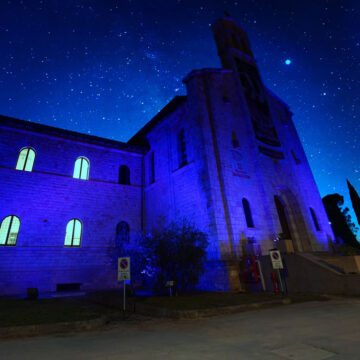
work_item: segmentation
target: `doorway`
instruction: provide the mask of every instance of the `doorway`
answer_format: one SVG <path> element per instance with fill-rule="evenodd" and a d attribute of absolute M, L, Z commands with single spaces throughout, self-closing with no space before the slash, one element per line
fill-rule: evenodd
<path fill-rule="evenodd" d="M 292 239 L 292 237 L 288 220 L 286 213 L 285 205 L 284 204 L 280 197 L 275 195 L 274 198 L 277 211 L 282 231 L 283 234 L 286 239 Z"/>

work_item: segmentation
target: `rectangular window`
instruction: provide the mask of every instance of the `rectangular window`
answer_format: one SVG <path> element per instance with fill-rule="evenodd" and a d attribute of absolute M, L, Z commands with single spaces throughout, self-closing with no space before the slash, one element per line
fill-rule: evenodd
<path fill-rule="evenodd" d="M 184 131 L 185 130 L 181 129 L 177 136 L 178 154 L 178 159 L 179 167 L 181 167 L 187 164 L 187 158 L 186 147 Z"/>

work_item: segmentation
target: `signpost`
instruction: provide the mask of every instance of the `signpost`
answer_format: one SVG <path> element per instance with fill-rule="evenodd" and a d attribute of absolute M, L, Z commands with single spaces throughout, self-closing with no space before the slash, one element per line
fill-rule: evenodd
<path fill-rule="evenodd" d="M 131 279 L 130 274 L 130 257 L 121 257 L 123 258 L 118 258 L 118 281 L 123 281 L 123 311 L 125 314 L 126 305 L 125 300 L 126 302 L 126 285 L 125 281 Z"/>
<path fill-rule="evenodd" d="M 281 289 L 281 290 L 284 294 L 284 289 L 281 277 L 280 270 L 281 269 L 283 269 L 283 263 L 281 258 L 280 251 L 276 249 L 272 249 L 271 251 L 270 249 L 270 257 L 272 264 L 273 269 L 276 270 L 277 275 L 280 283 Z"/>
<path fill-rule="evenodd" d="M 276 249 L 272 249 L 274 250 L 270 250 L 270 258 L 272 263 L 273 269 L 283 269 L 283 265 L 280 253 L 280 251 Z"/>

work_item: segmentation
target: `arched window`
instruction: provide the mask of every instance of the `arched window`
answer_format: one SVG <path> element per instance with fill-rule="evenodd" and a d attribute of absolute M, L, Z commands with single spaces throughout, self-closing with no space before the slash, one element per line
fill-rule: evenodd
<path fill-rule="evenodd" d="M 251 228 L 255 226 L 254 225 L 251 212 L 250 206 L 248 200 L 245 198 L 243 198 L 242 201 L 242 203 L 246 220 L 247 226 Z"/>
<path fill-rule="evenodd" d="M 78 157 L 75 163 L 73 176 L 74 178 L 88 180 L 89 176 L 89 160 L 82 156 L 80 157 Z"/>
<path fill-rule="evenodd" d="M 130 239 L 129 232 L 130 230 L 128 222 L 122 221 L 118 223 L 116 227 L 116 238 L 119 243 L 127 242 L 128 243 Z"/>
<path fill-rule="evenodd" d="M 321 230 L 319 224 L 314 210 L 310 207 L 310 211 L 312 218 L 313 221 L 315 226 L 316 230 L 319 231 Z"/>
<path fill-rule="evenodd" d="M 119 184 L 130 185 L 130 171 L 129 167 L 125 165 L 121 165 L 119 171 Z"/>
<path fill-rule="evenodd" d="M 32 148 L 28 147 L 25 147 L 20 151 L 17 162 L 16 167 L 17 170 L 30 171 L 32 171 L 34 163 L 35 157 L 35 152 Z"/>
<path fill-rule="evenodd" d="M 68 223 L 66 227 L 66 232 L 64 245 L 66 246 L 73 247 L 80 246 L 82 233 L 82 225 L 79 219 L 73 219 L 68 222 Z"/>
<path fill-rule="evenodd" d="M 16 244 L 20 226 L 20 219 L 16 216 L 12 215 L 4 218 L 1 223 L 0 232 L 0 246 L 15 246 Z"/>

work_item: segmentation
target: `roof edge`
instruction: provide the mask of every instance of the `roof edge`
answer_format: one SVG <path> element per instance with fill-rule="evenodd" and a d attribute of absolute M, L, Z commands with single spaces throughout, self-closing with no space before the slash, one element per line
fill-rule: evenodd
<path fill-rule="evenodd" d="M 185 84 L 192 78 L 196 76 L 201 76 L 205 74 L 220 73 L 232 73 L 233 71 L 232 69 L 216 68 L 205 68 L 201 69 L 197 69 L 193 70 L 185 76 L 185 78 L 181 81 Z"/>
<path fill-rule="evenodd" d="M 152 130 L 152 128 L 162 121 L 165 117 L 173 112 L 187 100 L 187 96 L 183 95 L 184 96 L 176 96 L 164 107 L 148 122 L 133 136 L 129 139 L 127 143 L 133 145 L 140 143 L 142 143 L 142 139 L 144 135 L 145 135 Z"/>
<path fill-rule="evenodd" d="M 22 130 L 43 134 L 49 135 L 57 137 L 66 139 L 79 141 L 95 145 L 102 146 L 110 147 L 116 149 L 132 152 L 143 154 L 146 152 L 146 149 L 140 146 L 130 144 L 118 141 L 91 135 L 84 134 L 69 130 L 59 128 L 47 125 L 35 123 L 30 121 L 22 120 L 7 116 L 3 115 L 0 115 L 0 125 Z"/>

